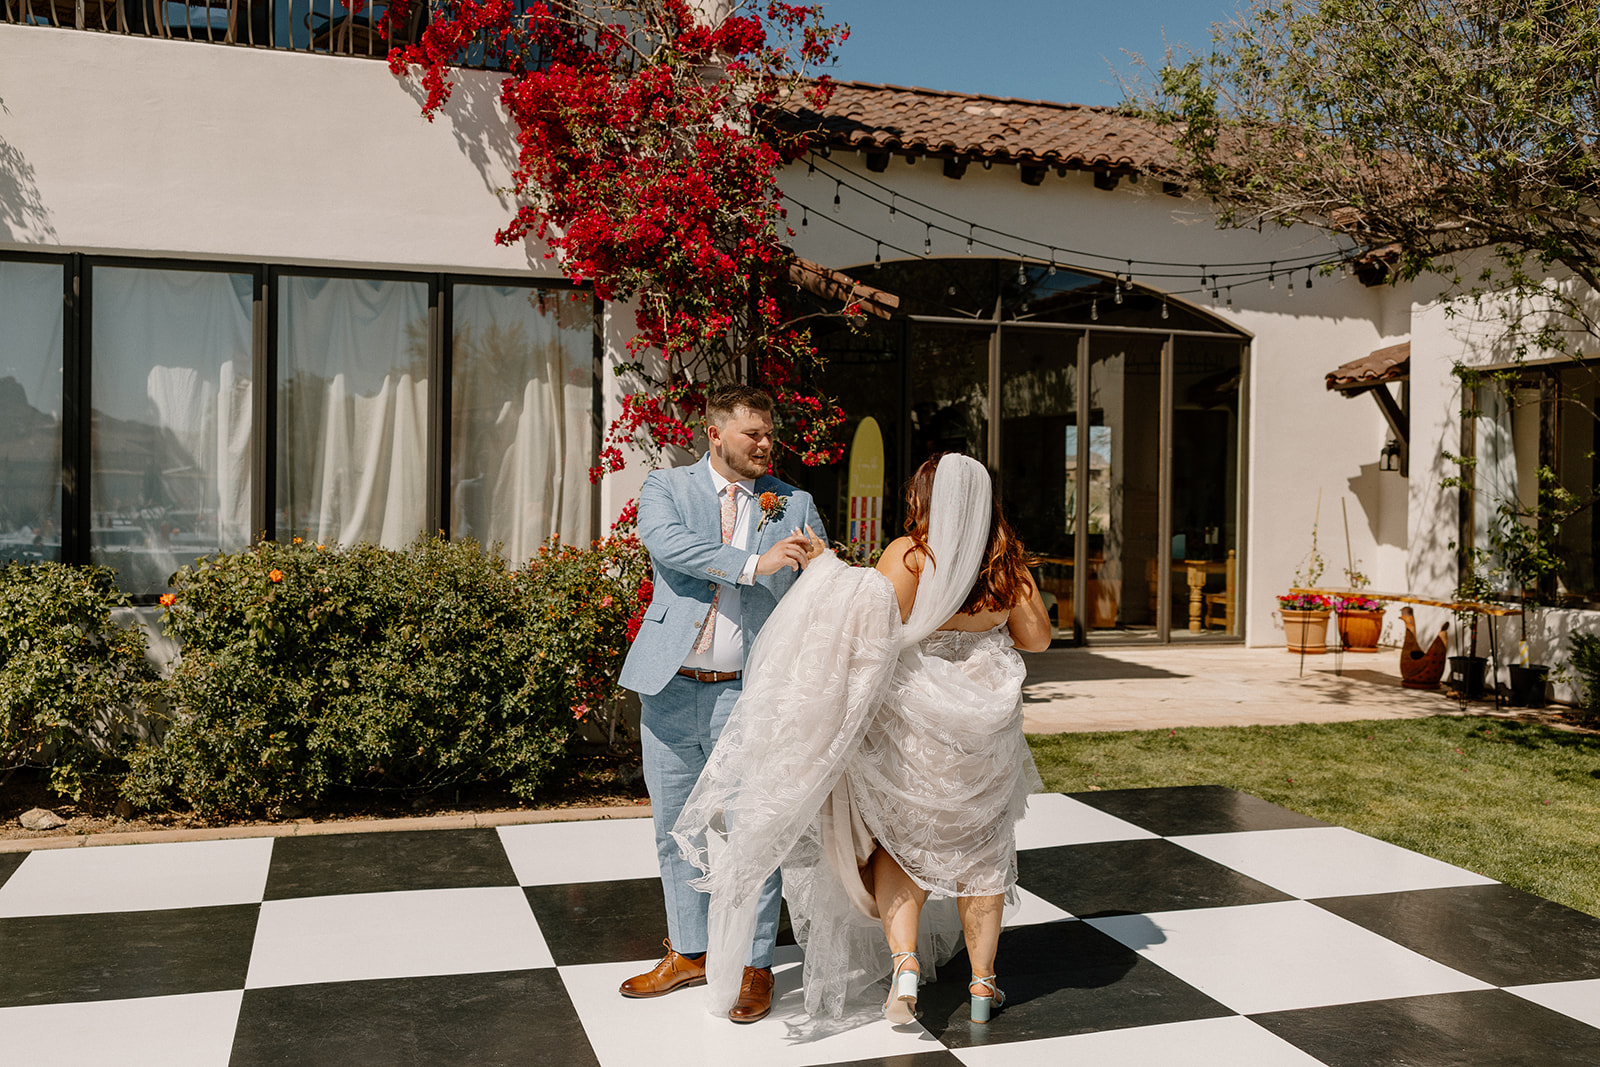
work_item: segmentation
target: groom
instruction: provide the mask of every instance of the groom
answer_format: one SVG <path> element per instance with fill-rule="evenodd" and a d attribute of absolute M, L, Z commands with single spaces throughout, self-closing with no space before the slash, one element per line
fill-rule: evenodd
<path fill-rule="evenodd" d="M 682 857 L 670 833 L 740 693 L 744 657 L 756 635 L 807 560 L 806 525 L 823 537 L 821 520 L 809 495 L 767 475 L 773 441 L 772 400 L 748 385 L 719 386 L 707 398 L 708 455 L 692 466 L 652 471 L 639 496 L 638 529 L 653 562 L 653 596 L 619 678 L 622 686 L 639 693 L 642 710 L 640 731 L 644 775 L 651 801 L 669 933 L 666 955 L 654 969 L 625 981 L 619 990 L 624 997 L 652 997 L 705 982 L 709 898 L 686 884 L 701 873 Z M 772 965 L 782 886 L 776 871 L 762 890 L 754 939 L 737 1001 L 728 1013 L 733 1022 L 753 1023 L 771 1011 Z"/>

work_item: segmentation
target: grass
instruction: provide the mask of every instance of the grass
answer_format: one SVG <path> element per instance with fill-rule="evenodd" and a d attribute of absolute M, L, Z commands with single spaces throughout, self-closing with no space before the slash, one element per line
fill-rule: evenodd
<path fill-rule="evenodd" d="M 1414 850 L 1600 917 L 1600 736 L 1487 717 L 1441 717 L 1318 724 L 1035 735 L 1028 738 L 1047 790 L 1066 792 L 1205 784 L 1235 788 L 1319 819 Z"/>

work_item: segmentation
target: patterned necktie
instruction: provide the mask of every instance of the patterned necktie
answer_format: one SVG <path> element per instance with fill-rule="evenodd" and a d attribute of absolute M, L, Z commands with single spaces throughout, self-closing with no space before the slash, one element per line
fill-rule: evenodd
<path fill-rule="evenodd" d="M 727 544 L 732 543 L 736 518 L 737 498 L 737 485 L 730 482 L 725 488 L 721 496 L 721 534 L 723 543 Z M 702 654 L 710 650 L 713 642 L 720 589 L 720 584 L 715 592 L 707 615 L 693 649 L 694 654 Z"/>

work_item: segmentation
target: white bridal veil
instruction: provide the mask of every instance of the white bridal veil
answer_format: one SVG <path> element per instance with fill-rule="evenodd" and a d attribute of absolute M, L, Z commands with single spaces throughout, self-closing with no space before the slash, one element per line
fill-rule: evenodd
<path fill-rule="evenodd" d="M 759 888 L 781 864 L 796 934 L 806 946 L 806 1007 L 839 1013 L 850 994 L 879 977 L 888 953 L 875 914 L 855 869 L 896 803 L 893 765 L 912 750 L 864 752 L 864 739 L 880 737 L 884 715 L 901 716 L 915 689 L 928 690 L 933 703 L 976 721 L 983 715 L 965 704 L 998 704 L 1003 715 L 1019 714 L 1020 668 L 1009 696 L 961 675 L 959 665 L 939 660 L 952 676 L 932 679 L 918 645 L 960 609 L 980 572 L 992 516 L 992 489 L 986 468 L 968 456 L 950 454 L 938 462 L 930 502 L 928 544 L 933 558 L 923 567 L 911 616 L 902 624 L 892 585 L 874 569 L 849 567 L 827 552 L 811 563 L 766 623 L 748 655 L 744 690 L 673 832 L 686 857 L 707 873 L 692 884 L 712 895 L 708 965 L 709 1007 L 723 1013 L 735 1001 L 753 933 Z"/>

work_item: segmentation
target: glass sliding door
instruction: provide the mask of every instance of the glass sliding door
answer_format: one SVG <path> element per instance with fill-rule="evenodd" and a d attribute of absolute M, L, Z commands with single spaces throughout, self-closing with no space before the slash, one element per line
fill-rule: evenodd
<path fill-rule="evenodd" d="M 0 262 L 0 405 L 0 562 L 61 559 L 63 357 L 64 353 L 64 267 L 58 263 Z"/>
<path fill-rule="evenodd" d="M 426 515 L 429 382 L 429 286 L 423 282 L 378 279 L 283 276 L 279 288 L 279 349 L 276 535 L 283 541 L 297 535 L 322 544 L 369 542 L 392 548 L 404 547 L 425 531 Z"/>
<path fill-rule="evenodd" d="M 1161 335 L 1090 332 L 1089 419 L 1076 435 L 1074 453 L 1083 453 L 1079 466 L 1088 482 L 1087 542 L 1082 553 L 1087 570 L 1086 619 L 1091 638 L 1097 633 L 1154 632 L 1158 617 L 1159 569 L 1163 555 L 1160 542 L 1161 352 L 1167 337 Z"/>
<path fill-rule="evenodd" d="M 253 274 L 96 265 L 92 270 L 92 334 L 89 546 L 92 561 L 115 568 L 121 590 L 133 594 L 160 593 L 172 571 L 202 555 L 245 547 L 250 544 Z"/>
<path fill-rule="evenodd" d="M 1006 327 L 1001 331 L 1000 462 L 998 483 L 1007 515 L 1027 549 L 1039 558 L 1038 581 L 1060 637 L 1074 635 L 1074 576 L 1078 504 L 1078 356 L 1083 337 L 1081 330 Z M 1098 494 L 1091 494 L 1092 506 L 1104 507 L 1103 486 Z"/>
<path fill-rule="evenodd" d="M 591 293 L 458 283 L 453 288 L 450 532 L 453 538 L 471 537 L 518 565 L 531 557 L 549 536 L 559 533 L 567 543 L 586 544 L 594 536 L 593 495 L 588 471 L 594 455 L 594 302 Z"/>
<path fill-rule="evenodd" d="M 1239 541 L 1240 394 L 1243 349 L 1237 341 L 1174 337 L 1171 498 L 1173 615 L 1170 624 L 1173 637 L 1240 636 L 1238 545 Z"/>
<path fill-rule="evenodd" d="M 910 443 L 908 476 L 930 455 L 943 452 L 961 452 L 988 463 L 989 355 L 993 326 L 972 327 L 913 323 L 908 347 Z"/>

